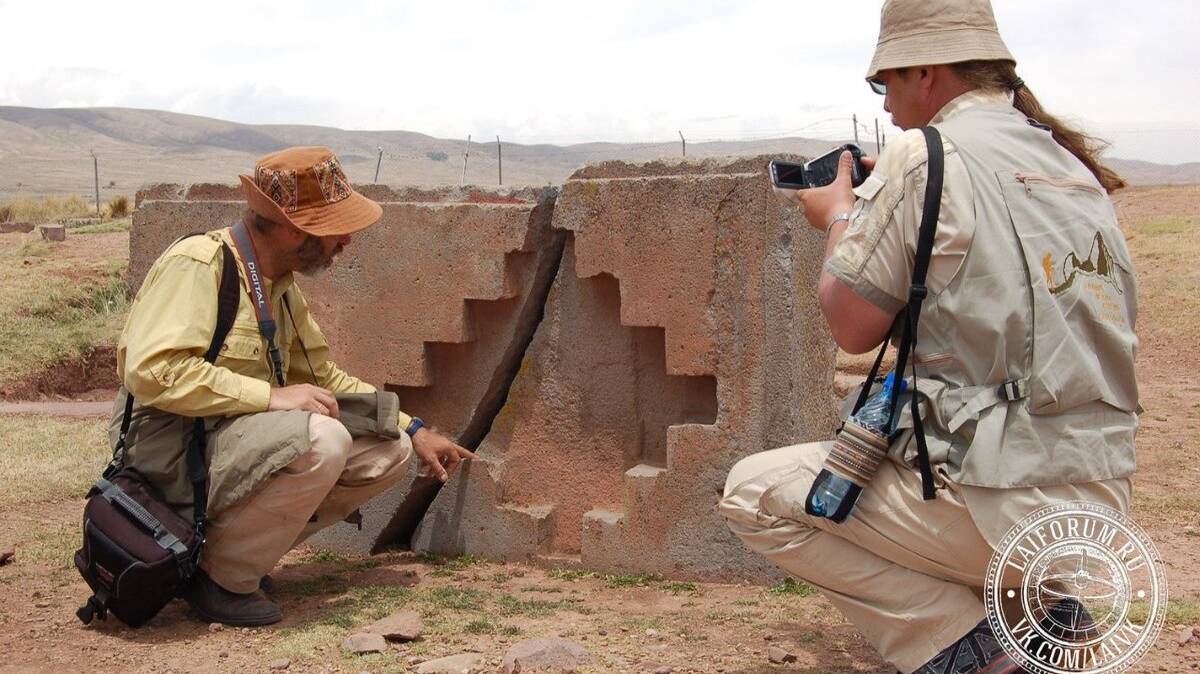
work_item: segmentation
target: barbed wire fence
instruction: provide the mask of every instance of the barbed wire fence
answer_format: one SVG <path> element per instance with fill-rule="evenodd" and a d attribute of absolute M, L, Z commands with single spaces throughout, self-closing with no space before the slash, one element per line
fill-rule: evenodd
<path fill-rule="evenodd" d="M 580 164 L 600 159 L 622 159 L 633 161 L 673 157 L 704 157 L 745 153 L 760 154 L 796 154 L 799 147 L 812 148 L 813 143 L 829 141 L 831 148 L 835 143 L 850 140 L 870 154 L 877 154 L 886 144 L 886 127 L 878 118 L 864 120 L 852 115 L 826 118 L 794 127 L 771 129 L 745 129 L 734 132 L 692 135 L 685 129 L 677 130 L 677 138 L 645 138 L 638 140 L 606 141 L 578 136 L 505 136 L 501 134 L 467 134 L 457 149 L 377 148 L 371 173 L 372 182 L 388 184 L 421 183 L 496 185 L 505 185 L 505 145 L 510 145 L 509 162 L 522 162 L 527 154 L 510 146 L 525 148 L 550 145 L 568 148 L 570 157 Z M 638 150 L 626 156 L 614 155 L 611 148 L 614 144 L 636 146 Z M 734 143 L 751 145 L 741 150 L 720 145 Z M 521 176 L 522 172 L 509 170 L 511 175 Z M 479 141 L 480 136 L 495 140 Z M 581 146 L 594 146 L 594 152 Z"/>

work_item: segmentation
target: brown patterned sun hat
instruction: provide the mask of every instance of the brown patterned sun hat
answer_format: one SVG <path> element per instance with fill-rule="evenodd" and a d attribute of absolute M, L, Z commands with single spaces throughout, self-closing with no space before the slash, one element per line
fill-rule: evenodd
<path fill-rule="evenodd" d="M 240 175 L 249 206 L 254 212 L 274 222 L 287 223 L 316 236 L 332 236 L 349 234 L 369 227 L 380 219 L 383 211 L 378 204 L 355 191 L 347 179 L 335 154 L 327 147 L 292 147 L 262 157 L 256 164 L 253 176 Z"/>
<path fill-rule="evenodd" d="M 869 81 L 876 77 L 880 71 L 915 66 L 948 64 L 976 60 L 1003 60 L 1016 62 L 1000 36 L 990 0 L 887 0 L 882 8 L 880 30 L 876 49 L 866 77 Z"/>

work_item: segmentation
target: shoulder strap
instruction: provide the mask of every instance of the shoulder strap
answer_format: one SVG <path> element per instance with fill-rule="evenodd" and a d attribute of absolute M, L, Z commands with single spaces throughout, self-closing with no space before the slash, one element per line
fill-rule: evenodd
<path fill-rule="evenodd" d="M 214 363 L 227 336 L 235 320 L 240 298 L 239 280 L 234 256 L 228 245 L 222 243 L 223 259 L 222 272 L 218 295 L 218 312 L 214 334 L 205 356 L 207 362 Z M 202 538 L 206 518 L 207 500 L 207 485 L 208 471 L 205 458 L 206 442 L 204 417 L 197 417 L 194 422 L 194 428 L 187 452 L 188 477 L 193 489 L 193 509 L 195 525 Z"/>
<path fill-rule="evenodd" d="M 903 333 L 897 356 L 896 376 L 901 377 L 909 360 L 916 348 L 918 323 L 922 304 L 929 292 L 925 284 L 940 211 L 944 172 L 944 151 L 940 134 L 933 126 L 922 127 L 928 150 L 928 175 L 907 308 L 904 313 Z M 913 390 L 910 399 L 910 407 L 922 481 L 923 497 L 926 501 L 935 498 L 935 486 L 922 421 L 919 414 L 915 359 L 912 359 Z M 892 398 L 891 417 L 894 421 L 898 400 L 898 396 Z"/>
<path fill-rule="evenodd" d="M 271 364 L 274 371 L 277 384 L 281 387 L 286 386 L 282 369 L 281 355 L 275 343 L 277 325 L 273 317 L 270 301 L 263 288 L 253 240 L 244 222 L 240 221 L 231 226 L 232 235 L 243 265 L 249 286 L 251 300 L 262 336 L 266 339 Z"/>

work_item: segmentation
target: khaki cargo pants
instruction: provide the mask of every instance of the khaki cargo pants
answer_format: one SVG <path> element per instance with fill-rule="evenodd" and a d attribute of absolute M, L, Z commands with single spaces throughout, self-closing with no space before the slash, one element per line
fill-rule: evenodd
<path fill-rule="evenodd" d="M 218 585 L 232 592 L 247 593 L 257 590 L 261 578 L 270 572 L 285 553 L 322 528 L 342 521 L 360 505 L 394 485 L 405 475 L 412 452 L 411 441 L 407 435 L 395 440 L 374 436 L 353 439 L 344 425 L 328 416 L 311 414 L 308 421 L 311 449 L 260 483 L 247 495 L 226 508 L 211 513 L 201 566 Z M 238 432 L 239 420 L 214 432 Z M 255 423 L 254 415 L 246 415 L 240 423 Z"/>
<path fill-rule="evenodd" d="M 791 574 L 815 586 L 852 622 L 884 658 L 905 672 L 915 670 L 973 628 L 986 614 L 975 589 L 983 587 L 992 549 L 976 527 L 960 495 L 950 489 L 939 489 L 935 501 L 923 501 L 919 474 L 886 460 L 859 500 L 850 518 L 840 524 L 804 513 L 804 501 L 833 443 L 824 441 L 782 448 L 748 456 L 732 468 L 719 509 L 731 528 L 751 549 L 765 556 Z"/>

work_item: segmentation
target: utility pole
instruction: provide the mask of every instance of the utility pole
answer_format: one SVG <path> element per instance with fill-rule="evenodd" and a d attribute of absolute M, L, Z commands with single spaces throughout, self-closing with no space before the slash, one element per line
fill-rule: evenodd
<path fill-rule="evenodd" d="M 93 159 L 94 169 L 95 200 L 96 206 L 96 213 L 98 220 L 101 216 L 100 207 L 98 168 L 98 159 L 94 151 L 95 150 L 89 150 Z"/>
<path fill-rule="evenodd" d="M 882 151 L 882 146 L 880 141 L 880 137 L 879 122 L 877 116 L 875 119 L 875 134 L 877 150 L 877 154 Z"/>
<path fill-rule="evenodd" d="M 855 145 L 859 145 L 859 131 L 856 114 L 852 114 L 852 122 L 854 134 L 854 141 Z"/>
<path fill-rule="evenodd" d="M 682 156 L 686 158 L 686 140 L 683 135 L 681 129 L 678 133 L 681 139 Z"/>
<path fill-rule="evenodd" d="M 471 143 L 471 134 L 468 135 L 466 150 L 464 156 L 464 161 L 463 168 L 462 177 L 460 181 L 460 185 L 465 185 L 465 179 L 467 170 L 467 166 L 469 158 L 470 147 Z"/>
<path fill-rule="evenodd" d="M 375 173 L 374 182 L 376 185 L 378 182 L 379 175 L 383 153 L 383 149 L 382 146 L 378 146 L 378 154 L 377 165 Z"/>
<path fill-rule="evenodd" d="M 498 168 L 498 183 L 501 187 L 503 184 L 502 161 L 502 147 L 500 138 L 497 134 L 496 140 L 497 144 Z"/>

